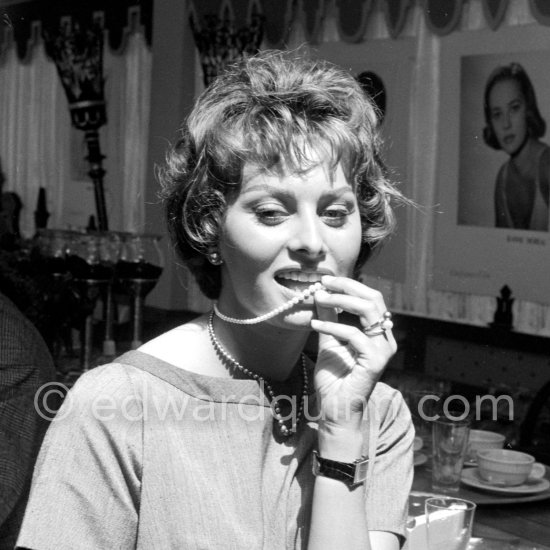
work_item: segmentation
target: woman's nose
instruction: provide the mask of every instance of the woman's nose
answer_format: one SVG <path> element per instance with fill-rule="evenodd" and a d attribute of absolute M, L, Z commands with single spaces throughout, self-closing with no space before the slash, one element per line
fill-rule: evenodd
<path fill-rule="evenodd" d="M 509 113 L 506 113 L 504 117 L 504 128 L 509 128 L 511 125 L 511 118 Z"/>
<path fill-rule="evenodd" d="M 326 253 L 326 247 L 323 235 L 323 229 L 321 220 L 316 215 L 305 215 L 300 217 L 295 225 L 293 234 L 289 242 L 289 248 L 294 252 L 300 253 L 312 258 L 316 258 Z"/>

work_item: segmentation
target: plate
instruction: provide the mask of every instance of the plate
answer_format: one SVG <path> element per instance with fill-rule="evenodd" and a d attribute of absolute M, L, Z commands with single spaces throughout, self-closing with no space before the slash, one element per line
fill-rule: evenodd
<path fill-rule="evenodd" d="M 550 481 L 545 478 L 535 480 L 518 486 L 506 487 L 495 486 L 488 483 L 481 479 L 478 472 L 478 468 L 474 467 L 463 470 L 461 476 L 461 481 L 466 485 L 494 493 L 507 494 L 536 494 L 547 490 L 550 486 Z"/>
<path fill-rule="evenodd" d="M 419 452 L 415 452 L 413 462 L 414 466 L 419 466 L 427 462 L 428 458 L 425 454 Z"/>

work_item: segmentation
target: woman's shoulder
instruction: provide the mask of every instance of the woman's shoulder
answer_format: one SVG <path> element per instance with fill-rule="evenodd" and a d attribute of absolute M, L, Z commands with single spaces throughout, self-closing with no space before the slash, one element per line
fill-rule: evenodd
<path fill-rule="evenodd" d="M 172 328 L 140 346 L 139 351 L 177 367 L 189 369 L 190 364 L 194 363 L 197 357 L 201 356 L 208 341 L 208 337 L 206 329 L 206 322 L 207 316 L 205 314 L 179 326 Z"/>
<path fill-rule="evenodd" d="M 85 401 L 97 399 L 101 395 L 112 398 L 124 399 L 128 396 L 134 394 L 134 387 L 138 384 L 140 379 L 146 376 L 145 371 L 133 365 L 131 361 L 127 361 L 123 359 L 126 355 L 125 353 L 121 358 L 114 359 L 113 361 L 93 368 L 79 376 L 71 389 L 69 395 L 80 400 Z"/>
<path fill-rule="evenodd" d="M 204 314 L 164 333 L 142 345 L 138 350 L 163 362 L 191 373 L 215 377 L 227 377 L 227 371 L 216 358 L 216 354 L 210 340 L 207 327 L 208 319 L 208 314 Z"/>

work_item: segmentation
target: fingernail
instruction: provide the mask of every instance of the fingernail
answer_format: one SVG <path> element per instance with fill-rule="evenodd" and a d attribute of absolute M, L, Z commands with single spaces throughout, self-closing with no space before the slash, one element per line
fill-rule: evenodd
<path fill-rule="evenodd" d="M 321 279 L 321 282 L 324 284 L 330 284 L 336 277 L 329 275 L 323 275 Z"/>
<path fill-rule="evenodd" d="M 329 297 L 330 297 L 330 295 L 326 290 L 322 289 L 321 289 L 315 293 L 315 297 L 316 299 L 325 300 Z"/>

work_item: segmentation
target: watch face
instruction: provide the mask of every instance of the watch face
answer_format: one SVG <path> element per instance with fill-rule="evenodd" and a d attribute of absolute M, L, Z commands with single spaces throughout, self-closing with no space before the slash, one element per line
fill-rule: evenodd
<path fill-rule="evenodd" d="M 355 485 L 363 482 L 366 478 L 368 463 L 368 458 L 357 461 L 353 463 L 344 463 L 323 458 L 319 456 L 317 452 L 314 452 L 313 463 L 313 472 L 315 476 L 319 475 L 344 482 L 348 485 Z"/>

